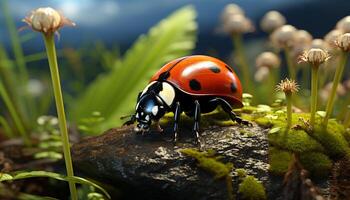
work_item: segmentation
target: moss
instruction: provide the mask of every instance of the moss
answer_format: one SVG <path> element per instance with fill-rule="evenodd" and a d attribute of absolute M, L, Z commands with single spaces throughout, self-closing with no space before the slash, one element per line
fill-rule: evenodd
<path fill-rule="evenodd" d="M 242 168 L 239 168 L 234 171 L 236 172 L 238 177 L 242 179 L 247 176 L 247 174 L 246 170 Z"/>
<path fill-rule="evenodd" d="M 332 162 L 327 155 L 317 152 L 308 152 L 310 153 L 300 155 L 300 160 L 305 169 L 307 169 L 313 176 L 318 177 L 324 177 L 328 175 L 332 166 Z"/>
<path fill-rule="evenodd" d="M 292 155 L 290 152 L 279 149 L 278 148 L 270 147 L 269 152 L 269 166 L 270 164 L 269 171 L 273 174 L 278 175 L 282 175 L 287 172 L 289 165 L 292 159 Z"/>
<path fill-rule="evenodd" d="M 310 151 L 322 151 L 324 150 L 321 144 L 308 135 L 305 131 L 301 130 L 289 130 L 287 133 L 286 128 L 282 128 L 278 131 L 273 132 L 269 132 L 268 137 L 269 142 L 273 145 L 278 147 L 284 149 L 294 152 L 298 152 L 298 153 Z"/>
<path fill-rule="evenodd" d="M 329 126 L 327 126 L 327 130 L 325 130 L 323 126 L 319 125 L 315 126 L 315 131 L 314 129 L 313 137 L 317 139 L 325 148 L 327 150 L 327 154 L 333 157 L 341 157 L 345 155 L 350 152 L 350 150 L 349 145 L 344 136 L 345 132 L 344 128 L 339 124 L 335 122 L 330 121 Z"/>
<path fill-rule="evenodd" d="M 241 195 L 243 199 L 252 200 L 258 200 L 267 199 L 265 189 L 261 182 L 258 181 L 255 177 L 251 176 L 247 176 L 243 179 L 242 183 L 239 184 L 239 189 L 238 191 Z"/>
<path fill-rule="evenodd" d="M 219 179 L 225 177 L 227 177 L 230 173 L 233 167 L 233 163 L 226 163 L 226 164 L 219 161 L 219 157 L 215 157 L 213 156 L 213 152 L 201 152 L 195 149 L 187 148 L 189 149 L 181 149 L 180 152 L 186 155 L 196 159 L 198 162 L 198 167 L 202 168 L 204 170 L 209 172 L 213 174 L 215 179 Z"/>

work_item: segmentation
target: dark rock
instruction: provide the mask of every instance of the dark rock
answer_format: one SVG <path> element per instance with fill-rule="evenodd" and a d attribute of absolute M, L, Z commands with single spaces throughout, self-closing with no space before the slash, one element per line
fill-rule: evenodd
<path fill-rule="evenodd" d="M 196 161 L 179 153 L 180 148 L 198 147 L 193 143 L 194 138 L 190 131 L 182 133 L 177 147 L 172 144 L 172 135 L 168 129 L 164 134 L 153 132 L 144 136 L 134 133 L 131 127 L 123 127 L 110 130 L 99 136 L 87 138 L 72 147 L 72 154 L 76 171 L 89 177 L 111 185 L 122 191 L 122 199 L 228 199 L 225 180 L 214 180 L 213 175 L 197 167 Z M 245 168 L 248 174 L 254 176 L 263 182 L 270 199 L 277 199 L 281 191 L 281 178 L 271 177 L 268 172 L 268 151 L 267 130 L 257 126 L 249 127 L 232 126 L 230 127 L 214 127 L 206 128 L 202 133 L 202 139 L 205 149 L 214 149 L 222 158 L 222 162 L 232 162 L 235 168 Z M 232 173 L 234 190 L 238 191 L 238 178 L 233 169 Z"/>

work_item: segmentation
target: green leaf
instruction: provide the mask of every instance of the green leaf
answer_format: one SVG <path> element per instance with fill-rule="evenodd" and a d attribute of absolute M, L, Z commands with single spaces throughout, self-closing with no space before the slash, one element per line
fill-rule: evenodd
<path fill-rule="evenodd" d="M 19 172 L 13 175 L 7 174 L 1 174 L 0 178 L 0 182 L 4 181 L 15 180 L 30 178 L 39 177 L 46 177 L 56 179 L 56 180 L 67 181 L 67 182 L 71 180 L 75 182 L 76 183 L 89 185 L 94 187 L 98 189 L 104 193 L 104 195 L 110 199 L 111 199 L 110 195 L 108 194 L 106 190 L 105 190 L 100 186 L 93 182 L 83 178 L 74 176 L 75 177 L 70 177 L 64 176 L 60 174 L 52 172 L 42 171 L 32 171 L 28 172 Z"/>
<path fill-rule="evenodd" d="M 89 85 L 85 92 L 76 100 L 73 106 L 73 119 L 77 121 L 82 118 L 86 118 L 94 111 L 98 111 L 107 119 L 102 124 L 105 128 L 122 124 L 119 117 L 132 113 L 135 105 L 137 95 L 145 86 L 154 72 L 167 62 L 176 58 L 188 55 L 195 46 L 197 25 L 195 21 L 196 12 L 190 5 L 180 9 L 162 21 L 150 30 L 147 35 L 141 35 L 130 49 L 126 53 L 122 61 L 117 66 L 113 67 L 109 73 L 101 75 Z"/>

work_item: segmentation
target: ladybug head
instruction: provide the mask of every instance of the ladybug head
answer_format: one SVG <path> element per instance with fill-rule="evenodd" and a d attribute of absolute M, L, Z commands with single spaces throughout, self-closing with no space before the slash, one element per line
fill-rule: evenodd
<path fill-rule="evenodd" d="M 136 107 L 136 112 L 135 116 L 138 123 L 136 127 L 135 128 L 136 131 L 148 131 L 152 122 L 153 121 L 157 121 L 166 113 L 166 109 L 164 104 L 162 100 L 157 94 L 152 91 L 150 91 L 145 94 L 141 96 Z"/>

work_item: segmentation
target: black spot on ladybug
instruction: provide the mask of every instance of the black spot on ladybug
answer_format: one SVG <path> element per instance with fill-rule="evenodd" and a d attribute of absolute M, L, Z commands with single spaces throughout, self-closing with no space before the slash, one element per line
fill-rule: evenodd
<path fill-rule="evenodd" d="M 233 82 L 232 81 L 230 88 L 233 93 L 235 93 L 237 90 L 237 85 Z"/>
<path fill-rule="evenodd" d="M 229 71 L 233 72 L 232 68 L 226 65 L 225 66 Z"/>
<path fill-rule="evenodd" d="M 201 89 L 201 85 L 200 84 L 196 79 L 192 79 L 191 81 L 190 79 L 189 85 L 191 89 L 197 91 Z"/>
<path fill-rule="evenodd" d="M 159 76 L 158 80 L 160 81 L 165 80 L 169 77 L 170 77 L 170 72 L 168 71 L 164 71 L 166 72 L 161 73 Z"/>
<path fill-rule="evenodd" d="M 209 67 L 210 70 L 215 73 L 219 73 L 220 72 L 220 68 L 216 66 L 213 66 Z"/>

